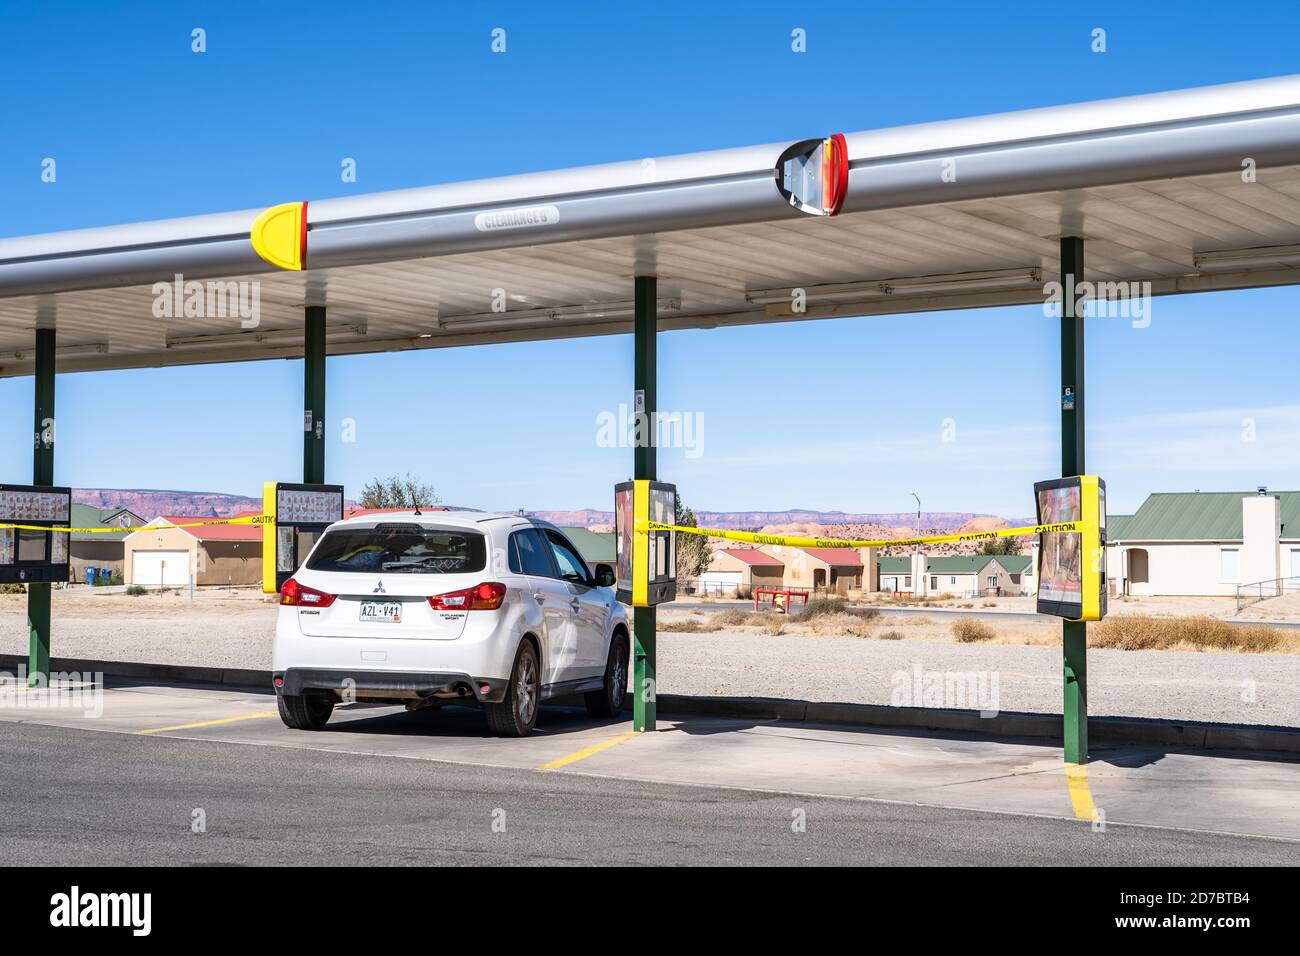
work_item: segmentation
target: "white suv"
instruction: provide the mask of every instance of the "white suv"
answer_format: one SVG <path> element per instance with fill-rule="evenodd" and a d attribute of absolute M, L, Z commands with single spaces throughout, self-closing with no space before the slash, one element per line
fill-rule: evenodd
<path fill-rule="evenodd" d="M 361 516 L 330 525 L 301 567 L 283 587 L 271 665 L 281 718 L 292 729 L 318 729 L 326 724 L 338 700 L 401 702 L 414 709 L 452 702 L 480 705 L 494 734 L 525 737 L 536 723 L 540 702 L 561 695 L 584 693 L 589 713 L 609 718 L 621 712 L 627 681 L 630 641 L 626 613 L 613 597 L 614 570 L 599 564 L 594 575 L 571 542 L 556 527 L 532 518 L 468 512 L 415 512 Z"/>

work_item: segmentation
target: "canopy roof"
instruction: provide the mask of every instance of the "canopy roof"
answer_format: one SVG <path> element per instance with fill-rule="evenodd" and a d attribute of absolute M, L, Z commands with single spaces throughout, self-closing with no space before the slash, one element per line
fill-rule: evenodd
<path fill-rule="evenodd" d="M 1153 294 L 1287 284 L 1300 280 L 1300 75 L 845 135 L 849 172 L 840 214 L 813 216 L 792 207 L 777 189 L 773 171 L 789 142 L 307 202 L 304 270 L 281 270 L 257 254 L 249 238 L 262 209 L 0 240 L 0 377 L 32 373 L 33 328 L 56 327 L 60 371 L 194 364 L 302 355 L 303 306 L 326 305 L 331 355 L 629 332 L 633 275 L 656 274 L 662 330 L 1042 302 L 1044 285 L 1058 270 L 1059 236 L 1085 237 L 1088 280 L 1150 282 Z M 180 275 L 187 281 L 259 281 L 257 326 L 220 311 L 225 291 L 206 298 L 205 316 L 166 315 L 187 295 L 162 286 Z M 792 309 L 792 288 L 807 290 L 807 311 Z"/>

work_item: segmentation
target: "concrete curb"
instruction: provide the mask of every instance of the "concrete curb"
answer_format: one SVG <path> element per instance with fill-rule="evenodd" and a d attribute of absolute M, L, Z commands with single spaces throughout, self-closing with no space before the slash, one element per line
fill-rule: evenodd
<path fill-rule="evenodd" d="M 978 711 L 810 701 L 796 699 L 660 695 L 657 702 L 658 713 L 760 720 L 778 720 L 893 729 L 957 733 L 998 738 L 1038 738 L 1059 742 L 1062 728 L 1060 715 L 1010 712 L 983 718 Z M 1100 716 L 1088 720 L 1091 742 L 1179 748 L 1300 754 L 1300 728 L 1184 722 L 1144 718 Z M 264 670 L 134 662 L 56 658 L 51 661 L 52 672 L 102 673 L 106 676 L 270 690 L 272 672 Z M 23 656 L 0 653 L 0 668 L 12 674 L 28 660 Z M 555 705 L 582 706 L 581 697 L 553 699 Z M 627 698 L 624 709 L 631 709 L 631 696 Z"/>

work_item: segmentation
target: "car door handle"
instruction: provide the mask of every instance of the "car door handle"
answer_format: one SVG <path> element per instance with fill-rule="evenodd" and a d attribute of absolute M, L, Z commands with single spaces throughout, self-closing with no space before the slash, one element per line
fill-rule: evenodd
<path fill-rule="evenodd" d="M 570 605 L 574 612 L 575 613 L 580 613 L 581 605 L 579 601 L 575 599 L 576 600 L 571 601 Z"/>
<path fill-rule="evenodd" d="M 546 592 L 534 592 L 533 596 L 538 603 L 544 603 L 546 598 Z"/>

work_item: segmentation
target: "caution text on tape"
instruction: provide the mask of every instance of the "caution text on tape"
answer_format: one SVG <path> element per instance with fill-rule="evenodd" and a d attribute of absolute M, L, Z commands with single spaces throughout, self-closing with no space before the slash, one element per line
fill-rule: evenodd
<path fill-rule="evenodd" d="M 636 523 L 633 529 L 643 533 L 650 530 L 665 530 L 749 543 L 809 548 L 859 548 L 909 546 L 929 544 L 971 542 L 1013 537 L 1032 536 L 1048 533 L 1083 533 L 1091 528 L 1086 522 L 1069 522 L 936 536 L 896 539 L 867 540 L 823 538 L 766 534 L 720 529 L 690 527 L 650 521 Z"/>
<path fill-rule="evenodd" d="M 75 528 L 63 526 L 18 524 L 14 523 L 0 523 L 0 530 L 9 529 L 39 531 L 49 531 L 63 533 L 109 533 L 132 532 L 150 529 L 173 528 L 189 528 L 222 525 L 262 525 L 272 523 L 275 517 L 264 515 L 244 515 L 236 517 L 174 524 L 154 525 L 150 524 L 125 527 L 105 527 Z"/>

